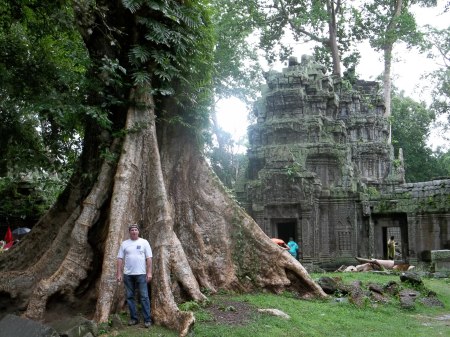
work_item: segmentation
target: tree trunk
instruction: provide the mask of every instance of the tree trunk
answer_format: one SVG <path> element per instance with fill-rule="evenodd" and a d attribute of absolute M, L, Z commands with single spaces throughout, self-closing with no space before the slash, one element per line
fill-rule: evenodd
<path fill-rule="evenodd" d="M 13 271 L 14 263 L 6 270 L 2 268 L 0 291 L 20 300 L 17 305 L 26 304 L 25 316 L 34 319 L 45 319 L 45 308 L 50 297 L 56 295 L 70 303 L 79 305 L 88 298 L 94 297 L 96 302 L 95 321 L 107 322 L 109 314 L 117 309 L 119 299 L 116 295 L 123 285 L 117 283 L 114 276 L 117 251 L 130 223 L 143 219 L 142 236 L 150 241 L 154 254 L 154 268 L 152 286 L 152 314 L 155 322 L 177 330 L 185 336 L 194 322 L 193 313 L 179 311 L 177 303 L 184 300 L 204 301 L 203 288 L 213 293 L 220 289 L 248 291 L 265 288 L 277 292 L 287 289 L 295 291 L 304 298 L 325 296 L 321 288 L 315 284 L 298 261 L 272 243 L 259 227 L 227 194 L 196 147 L 193 135 L 182 127 L 165 127 L 161 132 L 161 145 L 158 149 L 151 96 L 144 95 L 135 99 L 147 103 L 145 109 L 129 108 L 127 123 L 128 128 L 138 121 L 148 126 L 135 133 L 129 133 L 125 138 L 117 167 L 105 161 L 88 196 L 63 220 L 56 218 L 46 219 L 50 222 L 60 221 L 60 230 L 40 259 L 34 263 L 23 267 L 22 271 Z M 17 255 L 35 255 L 28 247 L 36 243 L 30 234 L 20 245 L 1 256 L 2 261 L 13 261 Z M 88 239 L 95 226 L 95 231 L 103 251 L 93 254 L 95 250 Z M 42 220 L 33 230 L 37 233 L 49 231 Z M 103 257 L 102 271 L 94 270 L 94 261 Z M 94 292 L 97 280 L 88 275 L 92 273 L 100 278 L 98 290 Z M 88 281 L 88 285 L 80 293 L 80 286 Z"/>
<path fill-rule="evenodd" d="M 154 254 L 152 289 L 152 317 L 155 322 L 176 330 L 184 337 L 195 322 L 193 313 L 180 311 L 177 304 L 185 300 L 203 301 L 207 298 L 200 290 L 205 289 L 213 293 L 220 289 L 247 291 L 257 289 L 267 289 L 277 292 L 287 289 L 297 292 L 300 297 L 305 298 L 326 296 L 298 261 L 272 243 L 255 222 L 229 196 L 204 159 L 192 130 L 179 124 L 155 122 L 155 110 L 164 110 L 173 115 L 182 113 L 172 100 L 162 99 L 156 103 L 148 85 L 130 89 L 128 106 L 113 109 L 114 128 L 126 128 L 125 138 L 113 140 L 98 129 L 94 120 L 88 123 L 84 147 L 79 169 L 57 203 L 41 220 L 18 246 L 0 256 L 0 302 L 8 301 L 8 311 L 24 308 L 24 315 L 35 320 L 49 320 L 51 311 L 56 309 L 61 316 L 61 302 L 72 314 L 81 312 L 99 322 L 106 322 L 110 314 L 120 309 L 123 302 L 121 292 L 123 285 L 117 283 L 115 276 L 115 262 L 120 243 L 125 238 L 128 224 L 142 221 L 141 236 L 149 240 Z M 114 48 L 109 35 L 101 32 L 105 17 L 94 11 L 86 11 L 83 21 L 86 44 L 92 57 L 100 59 L 106 55 L 122 60 L 128 58 L 125 43 L 132 44 L 133 26 L 129 34 L 118 34 L 117 40 L 123 48 Z M 134 21 L 121 12 L 121 8 L 109 7 L 108 16 L 113 13 L 132 26 Z M 102 144 L 109 144 L 109 153 L 118 157 L 118 162 L 110 161 L 107 156 L 100 156 Z M 88 35 L 86 27 L 95 27 Z"/>
<path fill-rule="evenodd" d="M 400 16 L 403 8 L 403 0 L 395 0 L 395 6 L 394 11 L 391 19 L 386 29 L 385 34 L 385 42 L 383 47 L 384 57 L 384 62 L 383 85 L 383 94 L 385 102 L 385 117 L 389 117 L 391 113 L 391 72 L 392 58 L 393 46 L 397 39 L 396 37 L 397 35 L 395 31 L 398 17 Z"/>
<path fill-rule="evenodd" d="M 340 1 L 335 7 L 334 1 L 326 1 L 328 15 L 329 37 L 329 46 L 332 57 L 333 65 L 333 76 L 336 78 L 341 78 L 341 66 L 340 53 L 338 48 L 337 39 L 337 30 L 336 17 L 337 15 L 336 10 L 339 6 Z"/>
<path fill-rule="evenodd" d="M 391 110 L 391 86 L 392 88 L 391 79 L 391 71 L 392 57 L 392 53 L 393 45 L 391 44 L 384 47 L 384 61 L 383 84 L 383 93 L 385 104 L 385 117 L 389 117 Z"/>

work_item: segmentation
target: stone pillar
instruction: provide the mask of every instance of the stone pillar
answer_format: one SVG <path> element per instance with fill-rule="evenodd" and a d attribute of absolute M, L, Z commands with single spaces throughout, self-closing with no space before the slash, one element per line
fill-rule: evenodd
<path fill-rule="evenodd" d="M 329 257 L 330 255 L 330 247 L 329 226 L 330 228 L 329 222 L 329 218 L 327 210 L 325 209 L 329 208 L 325 206 L 321 210 L 319 214 L 320 218 L 319 217 L 320 227 L 320 256 L 325 257 Z"/>
<path fill-rule="evenodd" d="M 433 245 L 432 249 L 437 250 L 441 249 L 440 244 L 441 240 L 440 235 L 440 228 L 439 221 L 438 217 L 434 216 L 432 218 L 432 235 Z"/>
<path fill-rule="evenodd" d="M 311 210 L 302 212 L 302 216 L 301 223 L 303 242 L 303 254 L 302 259 L 309 261 L 314 257 L 314 229 L 311 223 Z"/>
<path fill-rule="evenodd" d="M 407 215 L 408 233 L 408 259 L 407 263 L 413 265 L 417 264 L 418 258 L 417 253 L 418 255 L 417 249 L 416 232 L 417 224 L 419 220 L 416 216 L 409 214 Z"/>
<path fill-rule="evenodd" d="M 369 254 L 369 258 L 375 257 L 375 227 L 372 215 L 370 215 L 369 218 L 369 248 L 368 250 Z"/>

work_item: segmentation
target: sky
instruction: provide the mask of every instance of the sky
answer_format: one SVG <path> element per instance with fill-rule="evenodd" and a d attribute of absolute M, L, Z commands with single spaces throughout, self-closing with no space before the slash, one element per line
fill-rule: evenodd
<path fill-rule="evenodd" d="M 393 64 L 392 73 L 393 84 L 405 92 L 405 94 L 418 101 L 424 101 L 429 102 L 429 93 L 421 90 L 422 84 L 421 76 L 425 73 L 430 72 L 438 66 L 434 61 L 427 59 L 425 55 L 421 55 L 415 50 L 407 50 L 403 45 L 395 45 L 394 50 L 395 63 Z M 236 141 L 246 136 L 248 124 L 247 117 L 248 112 L 244 103 L 236 98 L 227 99 L 219 101 L 217 108 L 217 114 L 218 122 L 224 130 L 232 134 Z M 374 80 L 383 70 L 382 54 L 374 52 L 368 44 L 362 46 L 360 50 L 362 55 L 361 63 L 357 68 L 357 72 L 363 80 Z M 448 27 L 450 20 L 450 13 L 441 14 L 447 1 L 443 0 L 438 0 L 438 8 L 416 8 L 416 19 L 420 27 L 421 25 L 430 24 L 437 28 L 442 29 Z M 446 149 L 450 149 L 450 142 L 442 137 L 442 130 L 436 127 L 432 129 L 428 143 L 431 148 L 435 149 L 440 146 Z M 294 52 L 293 56 L 300 58 L 304 54 L 309 54 L 304 45 L 294 46 Z M 284 65 L 280 63 L 273 65 L 273 69 L 281 71 Z"/>

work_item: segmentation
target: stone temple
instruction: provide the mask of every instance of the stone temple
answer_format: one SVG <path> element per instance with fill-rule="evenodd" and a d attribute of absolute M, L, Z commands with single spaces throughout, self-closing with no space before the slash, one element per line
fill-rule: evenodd
<path fill-rule="evenodd" d="M 249 127 L 248 165 L 245 178 L 236 187 L 238 199 L 268 236 L 287 240 L 291 236 L 300 244 L 300 260 L 306 266 L 333 266 L 347 263 L 355 264 L 355 257 L 387 259 L 387 239 L 392 235 L 399 244 L 396 260 L 412 264 L 430 261 L 431 251 L 450 249 L 450 178 L 418 183 L 405 183 L 402 150 L 395 155 L 390 140 L 390 128 L 378 82 L 357 81 L 353 86 L 342 80 L 337 81 L 327 74 L 324 67 L 307 56 L 303 56 L 300 63 L 293 56 L 281 73 L 273 71 L 266 73 L 267 85 L 255 106 L 256 124 Z"/>

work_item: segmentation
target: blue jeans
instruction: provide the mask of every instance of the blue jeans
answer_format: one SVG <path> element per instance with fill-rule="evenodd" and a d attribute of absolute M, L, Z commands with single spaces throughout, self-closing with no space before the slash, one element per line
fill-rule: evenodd
<path fill-rule="evenodd" d="M 145 274 L 139 275 L 126 275 L 126 273 L 123 277 L 126 291 L 126 297 L 130 315 L 131 320 L 139 321 L 135 301 L 136 289 L 139 289 L 140 299 L 141 305 L 144 318 L 144 322 L 151 322 L 151 316 L 150 301 L 148 293 L 148 289 Z"/>

